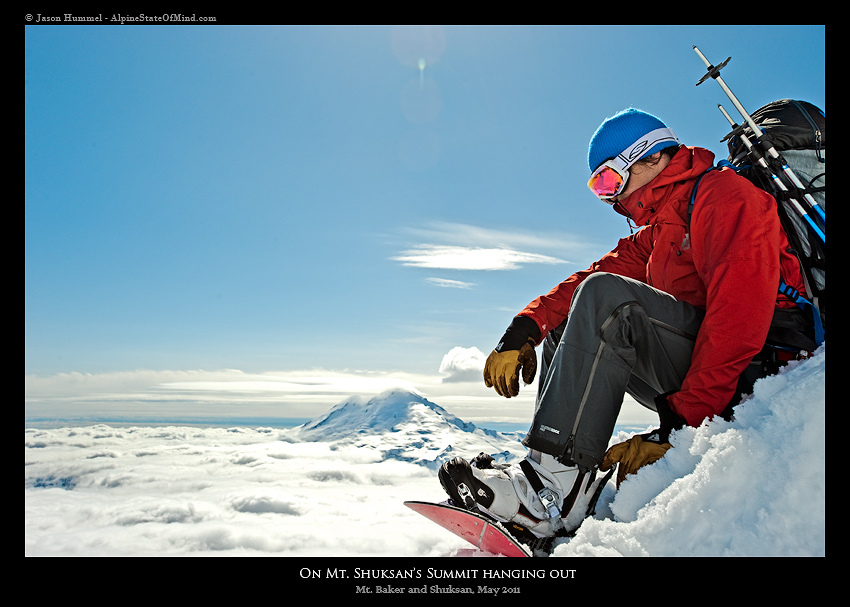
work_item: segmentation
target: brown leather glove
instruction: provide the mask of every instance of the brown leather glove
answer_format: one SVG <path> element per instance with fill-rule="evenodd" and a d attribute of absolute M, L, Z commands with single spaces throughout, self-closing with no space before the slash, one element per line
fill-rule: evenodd
<path fill-rule="evenodd" d="M 525 316 L 516 316 L 511 323 L 497 346 L 489 356 L 484 366 L 484 379 L 486 387 L 494 387 L 497 393 L 507 398 L 519 395 L 519 375 L 522 368 L 522 378 L 526 385 L 532 382 L 536 373 L 537 365 L 537 360 L 534 346 L 540 336 L 540 331 L 535 321 Z"/>
<path fill-rule="evenodd" d="M 607 471 L 613 466 L 619 464 L 616 483 L 618 488 L 627 475 L 636 473 L 641 467 L 651 464 L 664 456 L 667 450 L 671 448 L 671 444 L 667 442 L 658 443 L 646 440 L 641 435 L 637 435 L 624 442 L 615 445 L 608 449 L 600 466 L 600 470 Z"/>
<path fill-rule="evenodd" d="M 655 397 L 655 403 L 660 422 L 660 427 L 648 433 L 635 436 L 625 442 L 612 446 L 605 454 L 600 469 L 604 471 L 619 463 L 616 485 L 618 487 L 628 474 L 634 474 L 642 467 L 652 463 L 664 456 L 667 450 L 672 447 L 669 441 L 670 433 L 685 426 L 684 420 L 672 410 L 667 398 L 674 393 L 670 392 Z"/>
<path fill-rule="evenodd" d="M 520 368 L 522 374 L 523 382 L 527 385 L 532 382 L 536 373 L 537 363 L 536 353 L 531 343 L 526 343 L 518 350 L 507 350 L 500 352 L 494 350 L 486 360 L 483 374 L 485 385 L 494 388 L 499 395 L 509 398 L 519 395 L 519 382 Z"/>

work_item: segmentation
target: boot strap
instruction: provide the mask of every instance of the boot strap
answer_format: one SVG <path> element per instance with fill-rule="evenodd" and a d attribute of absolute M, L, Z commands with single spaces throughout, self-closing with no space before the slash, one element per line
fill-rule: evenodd
<path fill-rule="evenodd" d="M 520 463 L 520 467 L 531 485 L 532 489 L 537 493 L 549 515 L 549 518 L 560 522 L 561 514 L 565 508 L 568 514 L 578 495 L 583 478 L 585 473 L 580 471 L 577 476 L 569 495 L 565 496 L 563 507 L 561 510 L 557 506 L 556 496 L 554 491 L 544 485 L 538 474 L 532 465 L 527 459 L 523 459 Z"/>

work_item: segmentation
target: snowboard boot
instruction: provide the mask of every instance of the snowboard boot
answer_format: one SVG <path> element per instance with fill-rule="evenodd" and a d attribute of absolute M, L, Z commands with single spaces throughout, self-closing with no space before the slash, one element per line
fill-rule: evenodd
<path fill-rule="evenodd" d="M 481 454 L 470 463 L 459 456 L 443 464 L 438 476 L 453 505 L 471 510 L 478 509 L 499 521 L 517 524 L 531 532 L 536 537 L 566 536 L 574 533 L 586 517 L 593 514 L 598 496 L 610 476 L 597 477 L 596 471 L 582 471 L 578 467 L 561 464 L 553 456 L 532 450 L 527 457 L 518 464 L 496 464 L 490 455 Z"/>

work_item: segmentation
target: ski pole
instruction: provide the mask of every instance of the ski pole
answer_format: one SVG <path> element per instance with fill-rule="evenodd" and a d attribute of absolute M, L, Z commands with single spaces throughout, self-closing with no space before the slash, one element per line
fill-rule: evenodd
<path fill-rule="evenodd" d="M 807 201 L 823 221 L 825 222 L 825 212 L 818 204 L 811 194 L 805 192 L 805 187 L 798 178 L 792 169 L 785 162 L 782 158 L 783 166 L 783 172 L 788 176 L 791 181 L 803 194 Z"/>
<path fill-rule="evenodd" d="M 755 122 L 720 76 L 720 70 L 727 65 L 732 57 L 728 58 L 718 66 L 713 66 L 701 51 L 694 44 L 693 49 L 707 66 L 707 73 L 697 82 L 697 86 L 703 82 L 709 77 L 713 78 L 718 84 L 756 135 L 757 140 L 771 157 L 782 163 L 782 169 L 794 185 L 802 192 L 805 199 L 822 220 L 825 221 L 825 213 L 810 194 L 804 192 L 805 188 L 796 175 L 765 136 L 764 132 Z"/>
<path fill-rule="evenodd" d="M 763 169 L 769 174 L 775 185 L 781 191 L 787 193 L 789 190 L 782 181 L 770 168 L 763 156 L 754 147 L 752 143 L 741 129 L 739 136 L 747 149 L 752 159 Z M 789 201 L 797 212 L 809 225 L 815 232 L 822 242 L 825 242 L 825 235 L 822 229 L 817 226 L 803 206 L 794 197 L 788 197 Z M 723 107 L 722 105 L 718 104 L 719 109 L 735 131 L 739 127 Z"/>

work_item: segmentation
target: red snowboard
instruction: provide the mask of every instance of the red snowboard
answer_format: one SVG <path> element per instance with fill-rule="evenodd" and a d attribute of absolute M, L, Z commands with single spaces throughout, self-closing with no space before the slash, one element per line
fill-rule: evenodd
<path fill-rule="evenodd" d="M 473 512 L 443 503 L 436 503 L 417 501 L 405 501 L 405 505 L 434 522 L 474 545 L 480 550 L 490 553 L 510 557 L 533 557 L 528 547 L 520 543 L 493 521 Z"/>

